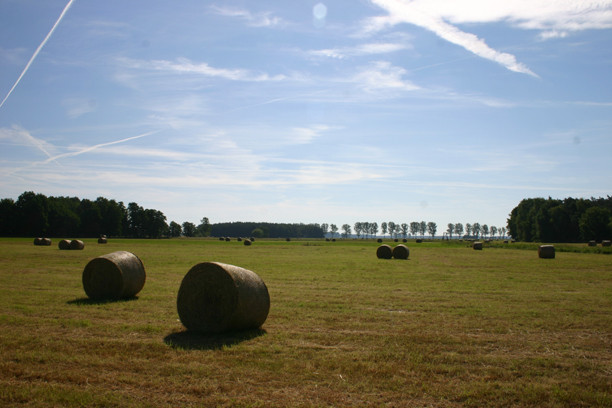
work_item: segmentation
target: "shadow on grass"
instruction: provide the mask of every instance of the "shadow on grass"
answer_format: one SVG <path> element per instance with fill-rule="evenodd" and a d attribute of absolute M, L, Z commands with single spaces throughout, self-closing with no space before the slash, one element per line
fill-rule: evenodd
<path fill-rule="evenodd" d="M 115 299 L 93 299 L 85 297 L 83 298 L 79 298 L 72 300 L 68 301 L 67 304 L 74 305 L 80 305 L 78 306 L 87 305 L 98 305 L 112 303 L 129 302 L 134 301 L 139 299 L 136 295 L 132 297 Z"/>
<path fill-rule="evenodd" d="M 168 335 L 164 338 L 164 342 L 168 345 L 174 348 L 193 350 L 216 350 L 235 345 L 240 343 L 266 334 L 265 329 L 253 329 L 251 330 L 237 331 L 218 334 L 207 334 L 189 331 L 176 332 Z"/>

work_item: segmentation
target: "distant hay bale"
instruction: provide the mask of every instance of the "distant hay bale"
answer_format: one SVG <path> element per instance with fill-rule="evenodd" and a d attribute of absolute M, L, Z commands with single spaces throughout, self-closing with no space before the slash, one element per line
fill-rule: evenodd
<path fill-rule="evenodd" d="M 105 237 L 100 237 L 97 242 L 99 243 L 97 244 L 107 244 L 107 238 Z"/>
<path fill-rule="evenodd" d="M 424 241 L 421 239 L 416 239 L 416 243 L 421 243 Z"/>
<path fill-rule="evenodd" d="M 245 239 L 243 243 L 246 246 L 250 246 L 252 243 L 252 241 L 248 239 Z"/>
<path fill-rule="evenodd" d="M 336 239 L 334 238 L 333 237 L 331 241 L 333 242 L 336 242 Z"/>
<path fill-rule="evenodd" d="M 187 273 L 183 279 L 180 286 L 177 299 L 177 307 L 180 320 L 185 327 L 191 331 L 209 333 L 218 333 L 233 330 L 255 329 L 261 326 L 265 321 L 269 313 L 270 301 L 268 290 L 264 282 L 256 273 L 240 267 L 216 262 L 205 262 L 193 266 Z"/>
<path fill-rule="evenodd" d="M 395 259 L 408 259 L 409 255 L 409 249 L 405 246 L 406 245 L 400 244 L 396 246 L 392 249 L 392 254 Z"/>
<path fill-rule="evenodd" d="M 403 243 L 407 243 L 409 241 L 405 238 L 403 238 L 402 241 Z"/>
<path fill-rule="evenodd" d="M 225 240 L 226 242 L 230 242 L 232 240 L 228 237 L 226 237 Z"/>
<path fill-rule="evenodd" d="M 331 240 L 329 238 L 325 238 L 325 241 L 328 242 Z"/>
<path fill-rule="evenodd" d="M 70 240 L 62 239 L 58 244 L 59 249 L 62 250 L 70 250 Z"/>
<path fill-rule="evenodd" d="M 596 241 L 595 240 L 591 240 L 588 242 L 588 246 L 593 247 L 597 245 Z"/>
<path fill-rule="evenodd" d="M 291 240 L 288 236 L 286 239 L 287 242 L 290 242 Z"/>
<path fill-rule="evenodd" d="M 146 275 L 143 263 L 136 255 L 126 251 L 117 251 L 92 259 L 86 266 L 83 271 L 82 280 L 84 289 L 88 297 L 92 299 L 115 299 L 132 297 L 139 293 L 143 287 L 146 279 Z"/>
<path fill-rule="evenodd" d="M 84 242 L 80 240 L 75 240 L 75 239 L 70 241 L 70 249 L 73 250 L 83 250 L 84 248 Z"/>
<path fill-rule="evenodd" d="M 504 240 L 503 242 L 504 244 L 508 244 L 510 242 L 508 240 Z"/>
<path fill-rule="evenodd" d="M 551 259 L 555 258 L 555 247 L 552 245 L 540 245 L 538 248 L 538 254 L 539 258 L 542 258 Z"/>
<path fill-rule="evenodd" d="M 602 240 L 602 244 L 601 242 L 602 247 L 608 247 L 612 246 L 612 241 L 610 240 Z"/>
<path fill-rule="evenodd" d="M 223 237 L 219 237 L 220 242 L 221 241 L 224 241 L 226 239 Z"/>
<path fill-rule="evenodd" d="M 482 250 L 483 248 L 483 243 L 478 241 L 474 241 L 476 242 L 473 242 L 472 246 L 474 250 Z"/>
<path fill-rule="evenodd" d="M 394 242 L 398 242 L 398 238 L 396 238 L 395 237 Z"/>
<path fill-rule="evenodd" d="M 51 239 L 47 238 L 35 238 L 34 241 L 34 245 L 39 246 L 50 246 L 52 242 Z"/>
<path fill-rule="evenodd" d="M 380 245 L 377 249 L 376 254 L 379 259 L 391 259 L 393 256 L 393 251 L 391 247 L 389 245 L 383 244 L 384 245 Z"/>
<path fill-rule="evenodd" d="M 237 241 L 240 242 L 242 241 L 242 237 L 237 237 Z"/>
<path fill-rule="evenodd" d="M 380 238 L 378 239 L 377 240 L 378 243 L 382 243 L 384 241 Z"/>
<path fill-rule="evenodd" d="M 253 241 L 254 243 L 255 239 L 254 237 L 250 237 L 249 239 L 252 243 Z"/>

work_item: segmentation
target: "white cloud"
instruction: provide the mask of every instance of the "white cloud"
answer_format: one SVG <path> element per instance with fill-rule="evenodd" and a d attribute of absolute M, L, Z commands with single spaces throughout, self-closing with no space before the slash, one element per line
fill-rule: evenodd
<path fill-rule="evenodd" d="M 487 45 L 485 41 L 473 34 L 465 32 L 447 22 L 447 20 L 465 22 L 470 20 L 460 12 L 462 8 L 457 6 L 457 3 L 468 9 L 474 9 L 482 3 L 487 4 L 494 2 L 480 2 L 475 0 L 471 2 L 457 2 L 451 9 L 455 11 L 455 15 L 448 12 L 445 7 L 452 2 L 435 1 L 431 3 L 418 0 L 411 1 L 393 0 L 371 0 L 390 14 L 385 17 L 376 17 L 370 20 L 366 28 L 371 31 L 379 30 L 387 26 L 391 26 L 401 23 L 410 23 L 428 29 L 443 39 L 460 46 L 480 57 L 485 58 L 498 63 L 510 70 L 515 72 L 538 76 L 526 66 L 518 62 L 513 55 L 495 50 Z M 478 9 L 475 13 L 483 13 L 474 17 L 480 23 L 488 13 Z M 490 6 L 484 10 L 494 10 Z M 494 18 L 499 18 L 496 13 Z"/>
<path fill-rule="evenodd" d="M 308 53 L 310 55 L 320 57 L 325 57 L 343 59 L 347 57 L 358 56 L 363 56 L 390 53 L 407 49 L 412 47 L 408 44 L 392 43 L 367 43 L 369 44 L 364 44 L 353 47 L 346 47 L 326 49 L 317 50 L 313 50 Z"/>
<path fill-rule="evenodd" d="M 254 13 L 247 10 L 239 8 L 223 7 L 214 5 L 210 7 L 213 12 L 219 15 L 229 17 L 238 18 L 246 21 L 247 25 L 254 27 L 274 27 L 282 24 L 284 22 L 278 17 L 272 16 L 272 12 L 264 12 Z"/>
<path fill-rule="evenodd" d="M 175 61 L 163 60 L 152 60 L 148 61 L 125 58 L 117 59 L 121 65 L 130 69 L 148 70 L 181 74 L 190 74 L 199 75 L 207 77 L 214 77 L 236 81 L 250 81 L 254 82 L 275 81 L 280 81 L 288 78 L 282 75 L 271 76 L 266 73 L 255 73 L 248 70 L 240 69 L 215 68 L 204 62 L 200 63 L 195 63 L 186 58 L 179 58 Z M 127 75 L 126 81 L 132 80 L 135 77 Z"/>
<path fill-rule="evenodd" d="M 377 91 L 386 90 L 411 91 L 419 89 L 419 87 L 411 82 L 402 78 L 407 74 L 406 70 L 400 67 L 394 66 L 390 63 L 385 61 L 377 61 L 364 68 L 350 80 L 355 83 L 363 89 L 369 92 L 373 92 Z"/>
<path fill-rule="evenodd" d="M 311 143 L 315 139 L 321 136 L 322 133 L 331 129 L 328 125 L 314 125 L 309 127 L 297 127 L 293 129 L 291 133 L 290 140 L 293 143 L 300 144 L 304 144 Z"/>
<path fill-rule="evenodd" d="M 32 136 L 30 132 L 18 126 L 15 125 L 10 128 L 0 128 L 0 140 L 6 140 L 13 144 L 21 144 L 33 147 L 43 152 L 48 158 L 52 157 L 55 150 L 54 146 L 43 140 Z"/>

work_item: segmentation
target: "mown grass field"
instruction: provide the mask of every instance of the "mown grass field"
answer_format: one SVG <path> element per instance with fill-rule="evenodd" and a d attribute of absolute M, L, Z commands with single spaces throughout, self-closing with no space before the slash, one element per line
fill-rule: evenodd
<path fill-rule="evenodd" d="M 188 407 L 211 406 L 279 407 L 373 406 L 378 407 L 475 407 L 492 406 L 575 407 L 612 406 L 612 255 L 559 252 L 554 260 L 539 259 L 535 250 L 490 247 L 478 252 L 462 244 L 410 243 L 410 260 L 378 260 L 375 255 L 378 244 L 372 241 L 257 241 L 251 246 L 213 240 L 110 240 L 105 246 L 86 239 L 83 251 L 59 251 L 56 238 L 51 247 L 35 247 L 30 239 L 0 239 L 0 407 Z M 213 337 L 186 332 L 177 317 L 176 298 L 181 279 L 192 266 L 202 261 L 217 261 L 242 266 L 262 276 L 271 295 L 271 311 L 262 329 Z M 136 299 L 112 302 L 90 302 L 85 295 L 80 276 L 89 259 L 118 250 L 127 250 L 141 257 L 148 275 L 145 286 Z"/>

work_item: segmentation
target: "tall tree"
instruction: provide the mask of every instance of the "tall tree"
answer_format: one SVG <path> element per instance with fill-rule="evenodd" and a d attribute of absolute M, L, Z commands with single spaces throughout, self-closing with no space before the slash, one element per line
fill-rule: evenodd
<path fill-rule="evenodd" d="M 196 228 L 197 232 L 196 233 L 198 236 L 207 237 L 211 235 L 211 233 L 212 227 L 208 218 L 207 217 L 203 217 L 199 224 Z"/>
<path fill-rule="evenodd" d="M 427 225 L 427 229 L 433 239 L 435 236 L 437 229 L 437 224 L 434 222 L 428 222 Z"/>
<path fill-rule="evenodd" d="M 182 233 L 182 229 L 181 225 L 175 222 L 176 221 L 171 221 L 169 225 L 169 233 L 171 237 L 180 237 L 181 233 Z"/>
<path fill-rule="evenodd" d="M 466 234 L 469 238 L 471 236 L 472 230 L 472 225 L 470 223 L 466 223 Z"/>
<path fill-rule="evenodd" d="M 496 226 L 491 226 L 490 229 L 491 238 L 494 238 L 497 233 L 497 229 L 498 230 Z"/>
<path fill-rule="evenodd" d="M 372 236 L 376 237 L 376 236 L 378 232 L 378 226 L 377 222 L 371 222 L 373 223 L 369 223 L 369 231 Z"/>
<path fill-rule="evenodd" d="M 402 223 L 401 226 L 401 232 L 404 239 L 407 238 L 408 232 L 409 227 L 407 223 Z"/>
<path fill-rule="evenodd" d="M 452 239 L 453 233 L 455 229 L 455 225 L 452 223 L 448 223 L 447 228 L 447 232 L 450 238 L 451 239 Z"/>
<path fill-rule="evenodd" d="M 484 238 L 488 238 L 487 237 L 489 233 L 489 226 L 487 224 L 483 224 L 481 227 L 481 230 Z"/>
<path fill-rule="evenodd" d="M 196 233 L 196 227 L 194 223 L 188 222 L 183 222 L 182 227 L 183 235 L 187 237 L 194 237 Z"/>
<path fill-rule="evenodd" d="M 420 229 L 420 223 L 418 222 L 411 222 L 410 225 L 410 233 L 414 236 L 416 236 L 418 233 Z"/>
<path fill-rule="evenodd" d="M 477 240 L 479 238 L 481 230 L 481 227 L 479 223 L 477 222 L 472 224 L 472 230 L 473 234 Z"/>
<path fill-rule="evenodd" d="M 390 237 L 391 238 L 393 238 L 393 234 L 395 233 L 396 229 L 396 223 L 392 221 L 391 221 L 389 222 L 388 222 L 387 226 Z"/>
<path fill-rule="evenodd" d="M 425 221 L 421 221 L 420 223 L 420 227 L 419 229 L 422 237 L 424 238 L 425 234 L 425 233 L 427 230 L 427 223 Z"/>
<path fill-rule="evenodd" d="M 16 205 L 19 235 L 24 236 L 42 236 L 46 235 L 49 227 L 48 216 L 49 210 L 47 197 L 41 194 L 37 194 L 31 192 L 25 192 L 19 196 Z"/>
<path fill-rule="evenodd" d="M 603 239 L 610 238 L 611 233 L 610 229 L 611 213 L 607 208 L 599 207 L 594 206 L 586 210 L 580 218 L 579 225 L 582 239 L 586 241 L 591 240 L 601 241 Z"/>
<path fill-rule="evenodd" d="M 385 234 L 386 236 L 388 226 L 386 221 L 381 223 L 381 229 L 383 237 Z"/>
<path fill-rule="evenodd" d="M 338 227 L 334 224 L 330 224 L 330 229 L 332 238 L 334 238 L 334 236 L 337 232 L 338 231 Z"/>
<path fill-rule="evenodd" d="M 348 224 L 344 224 L 342 225 L 343 235 L 345 239 L 349 237 L 351 233 L 351 226 Z"/>
<path fill-rule="evenodd" d="M 461 223 L 456 223 L 454 227 L 456 233 L 458 237 L 461 237 L 463 233 L 464 229 L 463 224 Z"/>

